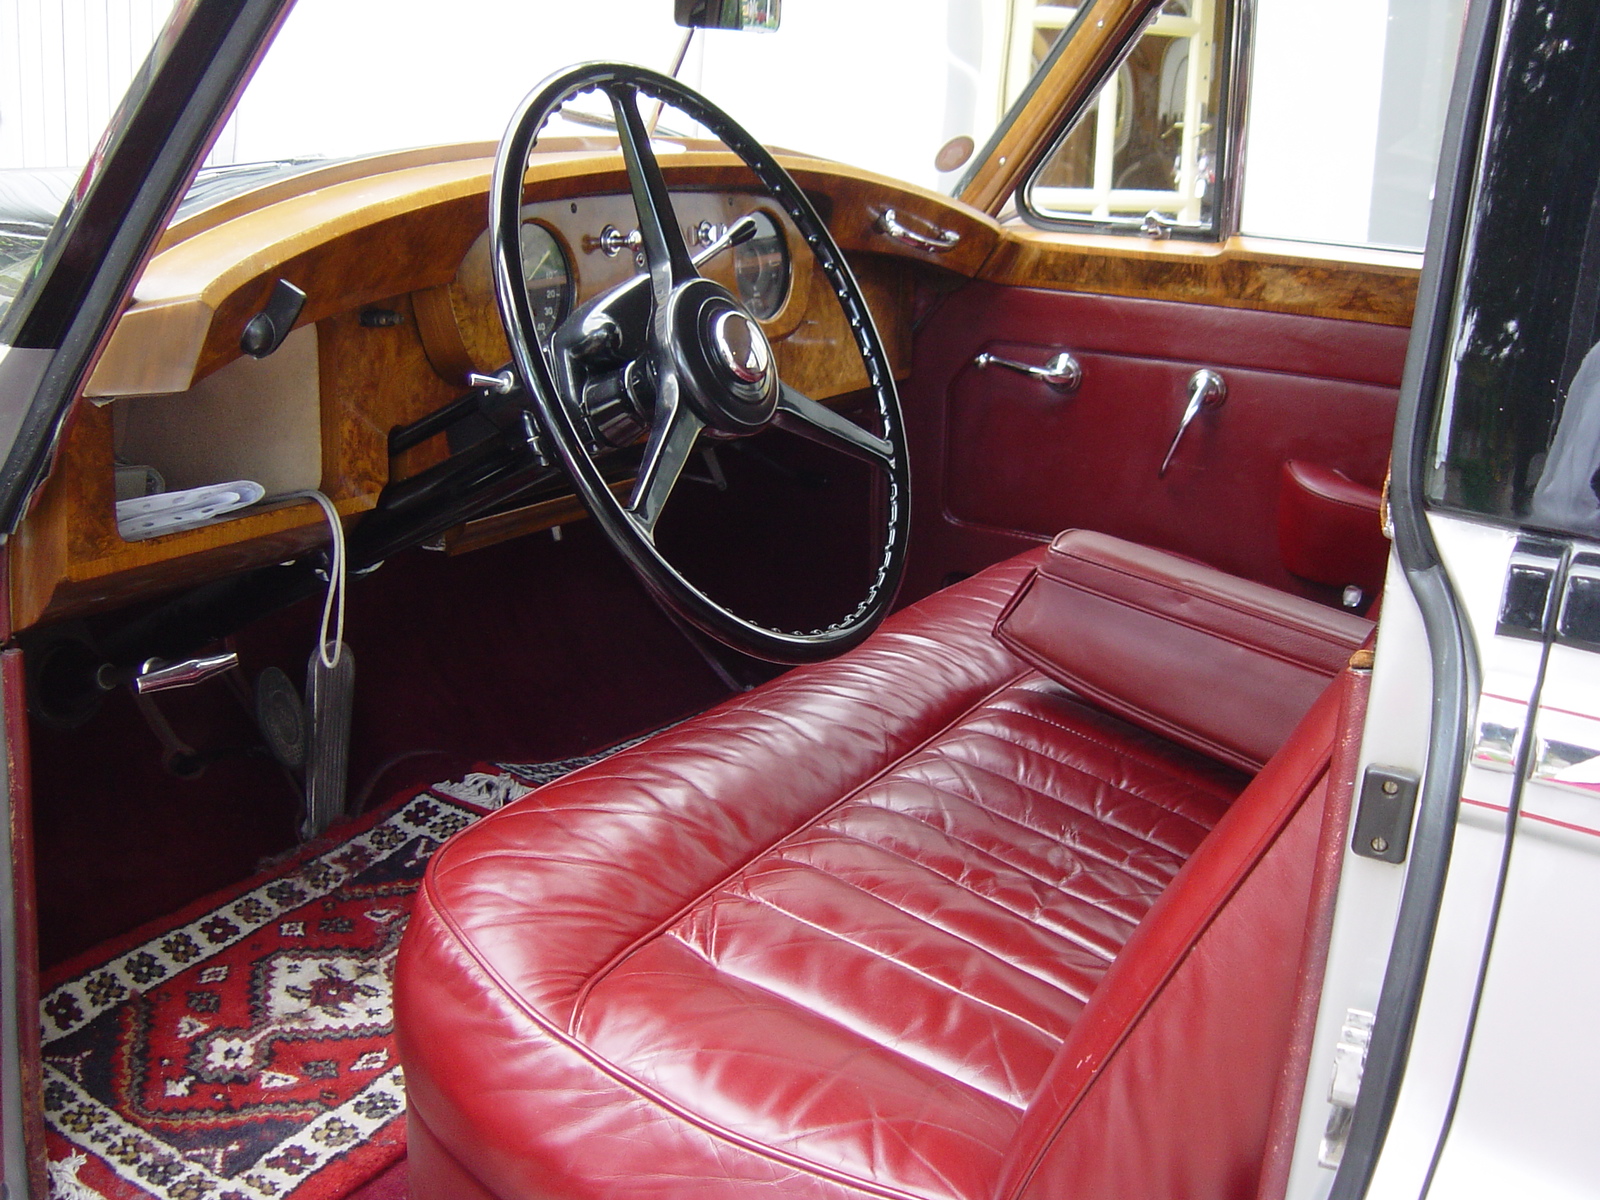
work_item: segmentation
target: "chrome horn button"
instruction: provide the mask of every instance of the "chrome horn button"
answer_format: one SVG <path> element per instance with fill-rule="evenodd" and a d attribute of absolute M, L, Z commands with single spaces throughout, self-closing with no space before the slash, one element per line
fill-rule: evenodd
<path fill-rule="evenodd" d="M 751 317 L 736 309 L 725 309 L 714 317 L 711 328 L 711 340 L 716 360 L 734 379 L 743 384 L 762 384 L 771 372 L 773 355 L 770 344 L 759 326 Z"/>
<path fill-rule="evenodd" d="M 761 431 L 773 417 L 780 388 L 775 353 L 760 326 L 720 284 L 700 277 L 681 287 L 673 296 L 669 348 L 685 396 L 714 435 L 742 436 Z"/>

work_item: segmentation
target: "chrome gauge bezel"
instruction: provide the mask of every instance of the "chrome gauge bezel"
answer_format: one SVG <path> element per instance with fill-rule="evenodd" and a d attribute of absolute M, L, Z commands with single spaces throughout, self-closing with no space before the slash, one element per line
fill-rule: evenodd
<path fill-rule="evenodd" d="M 534 318 L 541 335 L 547 340 L 573 310 L 577 293 L 577 288 L 571 251 L 561 234 L 547 222 L 524 215 L 519 229 L 519 257 L 522 263 L 524 286 L 528 289 L 530 297 L 548 289 L 552 279 L 559 278 L 559 305 L 548 329 L 543 328 L 539 313 L 535 311 Z M 530 228 L 543 238 L 559 264 L 559 275 L 547 275 L 535 278 L 529 276 L 525 239 Z"/>
<path fill-rule="evenodd" d="M 736 292 L 753 316 L 764 322 L 771 321 L 781 313 L 788 302 L 793 283 L 793 257 L 789 248 L 784 224 L 775 214 L 763 207 L 752 208 L 748 215 L 758 220 L 765 227 L 753 237 L 733 248 L 733 273 Z M 773 269 L 758 256 L 771 252 L 768 247 L 776 250 L 778 276 L 776 288 L 761 284 L 759 273 Z M 756 281 L 747 285 L 747 272 L 753 270 L 756 275 Z"/>

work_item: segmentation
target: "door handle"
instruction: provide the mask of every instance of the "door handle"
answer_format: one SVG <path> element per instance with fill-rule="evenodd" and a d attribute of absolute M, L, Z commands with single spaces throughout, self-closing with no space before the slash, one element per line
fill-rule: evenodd
<path fill-rule="evenodd" d="M 938 227 L 927 221 L 917 220 L 929 231 L 925 233 L 909 227 L 902 222 L 901 215 L 893 208 L 887 208 L 879 215 L 877 227 L 889 237 L 911 247 L 933 253 L 944 253 L 954 248 L 961 240 L 960 234 L 955 231 Z"/>
<path fill-rule="evenodd" d="M 1218 408 L 1225 402 L 1227 395 L 1227 386 L 1223 377 L 1215 370 L 1204 368 L 1195 372 L 1190 378 L 1188 385 L 1188 401 L 1178 428 L 1158 472 L 1158 479 L 1164 476 L 1186 431 L 1203 408 Z"/>
<path fill-rule="evenodd" d="M 1018 362 L 998 357 L 987 352 L 981 353 L 974 358 L 973 365 L 980 369 L 984 369 L 991 365 L 1004 367 L 1043 382 L 1055 390 L 1065 393 L 1075 391 L 1082 381 L 1082 370 L 1080 364 L 1069 351 L 1058 351 L 1045 365 L 1037 366 Z"/>

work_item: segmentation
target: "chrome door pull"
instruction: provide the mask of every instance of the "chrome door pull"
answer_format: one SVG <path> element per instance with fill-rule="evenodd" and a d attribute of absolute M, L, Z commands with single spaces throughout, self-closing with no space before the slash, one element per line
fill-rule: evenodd
<path fill-rule="evenodd" d="M 907 227 L 902 222 L 895 208 L 887 208 L 881 214 L 878 221 L 880 230 L 891 238 L 918 249 L 935 253 L 943 253 L 955 247 L 961 240 L 959 233 L 921 221 L 930 232 L 924 233 Z"/>
<path fill-rule="evenodd" d="M 1080 386 L 1082 379 L 1082 369 L 1075 357 L 1068 351 L 1058 351 L 1045 365 L 1036 366 L 1006 359 L 984 352 L 976 356 L 972 363 L 980 370 L 992 365 L 1004 367 L 1043 382 L 1055 390 L 1065 393 L 1073 392 Z"/>
<path fill-rule="evenodd" d="M 1222 376 L 1214 370 L 1207 368 L 1195 371 L 1188 382 L 1188 401 L 1179 426 L 1158 472 L 1158 478 L 1164 477 L 1184 434 L 1202 408 L 1217 408 L 1223 404 L 1227 396 L 1227 385 Z"/>

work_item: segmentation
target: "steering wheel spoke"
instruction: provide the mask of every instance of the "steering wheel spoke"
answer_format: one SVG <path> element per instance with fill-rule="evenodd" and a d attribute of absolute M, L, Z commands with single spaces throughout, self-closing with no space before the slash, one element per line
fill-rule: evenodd
<path fill-rule="evenodd" d="M 675 388 L 668 388 L 658 398 L 656 420 L 651 430 L 638 474 L 625 511 L 629 517 L 645 536 L 653 541 L 655 527 L 668 499 L 693 451 L 704 424 L 680 399 Z"/>
<path fill-rule="evenodd" d="M 891 467 L 895 464 L 894 447 L 889 441 L 873 434 L 827 406 L 804 395 L 786 384 L 781 384 L 774 424 L 805 438 L 878 466 Z"/>
<path fill-rule="evenodd" d="M 860 285 L 811 200 L 774 158 L 720 109 L 670 77 L 627 64 L 590 62 L 550 76 L 524 99 L 502 140 L 492 176 L 490 238 L 496 293 L 512 356 L 540 425 L 597 525 L 649 589 L 679 617 L 730 647 L 776 662 L 804 662 L 829 657 L 861 642 L 890 609 L 904 568 L 911 512 L 905 434 L 887 351 L 869 319 Z M 817 628 L 782 627 L 735 610 L 681 571 L 657 543 L 657 525 L 702 435 L 736 439 L 756 435 L 773 423 L 873 465 L 873 501 L 861 511 L 876 527 L 878 556 L 852 608 Z M 717 138 L 748 167 L 782 216 L 786 236 L 802 239 L 856 334 L 834 347 L 840 355 L 858 350 L 869 381 L 875 434 L 782 383 L 769 333 L 735 292 L 699 271 L 700 264 L 755 235 L 759 224 L 749 215 L 733 221 L 722 238 L 691 256 L 641 111 L 650 102 L 667 103 Z M 538 327 L 520 255 L 521 224 L 530 186 L 527 167 L 547 120 L 572 98 L 599 91 L 613 107 L 647 270 L 590 300 L 553 332 Z M 599 459 L 633 443 L 644 432 L 644 453 L 631 491 L 625 497 Z"/>
<path fill-rule="evenodd" d="M 698 276 L 682 234 L 660 166 L 651 147 L 649 132 L 639 112 L 637 89 L 625 83 L 612 83 L 604 89 L 613 106 L 619 138 L 640 225 L 640 233 L 658 313 L 663 311 L 675 287 Z"/>

